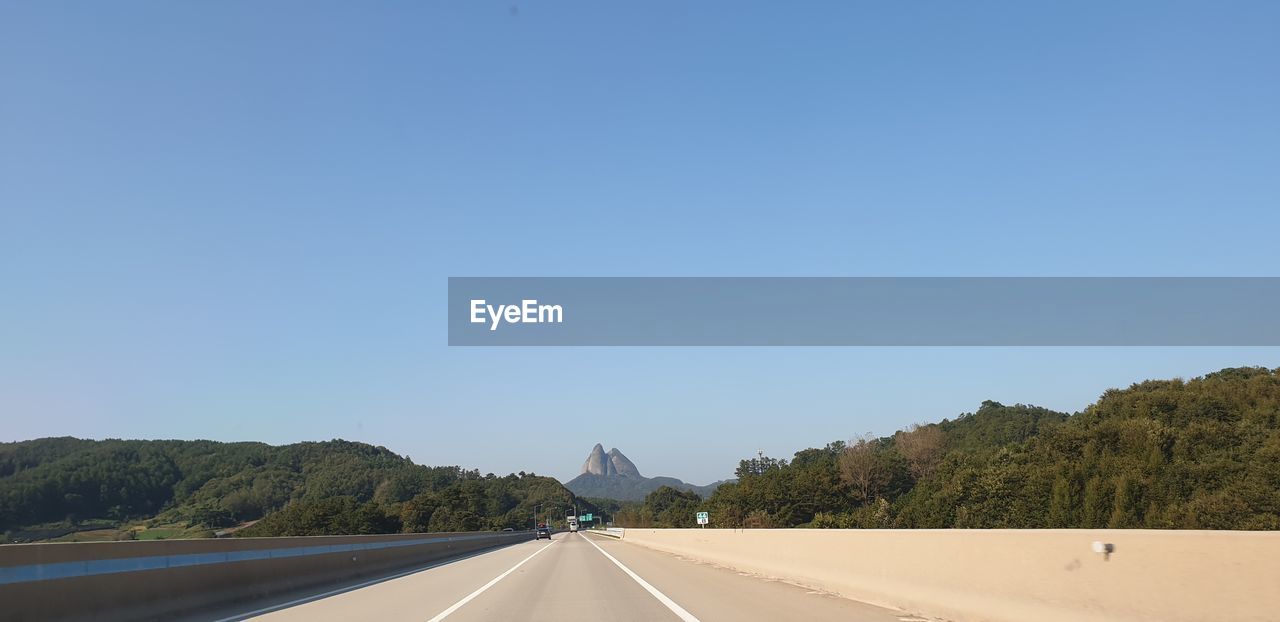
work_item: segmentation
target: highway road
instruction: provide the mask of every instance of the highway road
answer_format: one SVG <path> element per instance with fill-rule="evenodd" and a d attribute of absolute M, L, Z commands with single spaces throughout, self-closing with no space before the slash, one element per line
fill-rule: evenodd
<path fill-rule="evenodd" d="M 577 621 L 766 621 L 787 620 L 862 622 L 923 622 L 923 618 L 691 561 L 607 537 L 559 532 L 551 541 L 529 541 L 331 594 L 308 597 L 255 610 L 239 612 L 227 619 L 254 619 L 272 622 L 347 620 L 412 620 L 418 622 L 461 622 L 494 620 Z"/>

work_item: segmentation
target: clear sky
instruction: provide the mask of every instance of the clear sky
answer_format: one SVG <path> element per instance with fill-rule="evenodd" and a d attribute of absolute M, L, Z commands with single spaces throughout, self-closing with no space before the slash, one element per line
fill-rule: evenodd
<path fill-rule="evenodd" d="M 622 449 L 646 475 L 669 475 L 700 483 L 724 477 L 758 448 L 782 458 L 803 447 L 973 411 L 984 398 L 1078 411 L 1107 389 L 1148 378 L 1196 375 L 1233 365 L 1280 366 L 1280 348 L 705 348 L 499 349 L 446 347 L 445 297 L 447 276 L 1172 276 L 1275 276 L 1280 262 L 1280 2 L 834 2 L 830 3 L 590 2 L 329 3 L 325 2 L 30 2 L 0 1 L 0 441 L 47 436 L 248 439 L 278 443 L 339 437 L 381 444 L 421 462 L 572 477 L 595 441 Z"/>

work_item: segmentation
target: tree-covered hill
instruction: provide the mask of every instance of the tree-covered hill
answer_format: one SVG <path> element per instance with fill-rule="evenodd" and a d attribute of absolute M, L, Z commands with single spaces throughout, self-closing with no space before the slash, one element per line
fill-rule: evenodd
<path fill-rule="evenodd" d="M 1035 407 L 984 402 L 976 412 L 934 424 L 915 426 L 885 438 L 862 437 L 796 453 L 792 461 L 756 458 L 740 462 L 737 483 L 723 485 L 697 508 L 711 511 L 714 526 L 957 528 L 1095 528 L 1280 529 L 1280 369 L 1234 367 L 1191 380 L 1146 381 L 1122 390 L 1109 390 L 1084 411 L 1071 416 Z M 683 498 L 679 514 L 645 506 L 619 514 L 621 520 L 665 526 L 693 526 L 693 516 Z M 670 505 L 671 492 L 653 500 Z"/>
<path fill-rule="evenodd" d="M 866 436 L 797 452 L 792 459 L 754 458 L 740 462 L 736 482 L 722 485 L 707 500 L 665 486 L 649 494 L 642 504 L 615 504 L 605 509 L 623 525 L 693 526 L 695 510 L 710 510 L 713 526 L 960 528 L 1117 527 L 1236 529 L 1280 529 L 1280 369 L 1234 368 L 1190 380 L 1149 381 L 1105 392 L 1097 402 L 1074 416 L 1030 406 L 985 402 L 974 412 L 878 438 Z M 453 467 L 423 467 L 382 447 L 343 441 L 278 446 L 204 441 L 99 441 L 55 438 L 0 444 L 0 528 L 12 534 L 56 532 L 50 525 L 122 524 L 147 519 L 205 531 L 262 519 L 239 535 L 302 535 L 527 528 L 535 506 L 600 511 L 589 499 L 577 498 L 556 480 L 523 473 L 499 477 Z"/>
<path fill-rule="evenodd" d="M 281 511 L 251 528 L 256 535 L 437 530 L 529 528 L 533 507 L 537 503 L 571 505 L 575 497 L 554 479 L 524 474 L 499 477 L 453 467 L 424 467 L 381 447 L 341 440 L 274 446 L 258 443 L 225 443 L 206 441 L 79 440 L 71 437 L 0 444 L 0 528 L 12 532 L 31 525 L 102 523 L 116 524 L 151 518 L 160 521 L 210 529 L 233 526 Z M 311 516 L 309 508 L 335 508 L 345 503 L 351 508 L 350 515 L 331 516 L 331 521 L 289 524 L 288 516 Z"/>
<path fill-rule="evenodd" d="M 640 501 L 647 495 L 660 488 L 666 487 L 693 493 L 702 496 L 708 495 L 725 482 L 719 481 L 703 486 L 690 484 L 676 478 L 663 476 L 653 477 L 605 476 L 583 473 L 565 483 L 566 487 L 582 497 L 610 499 L 621 501 Z"/>

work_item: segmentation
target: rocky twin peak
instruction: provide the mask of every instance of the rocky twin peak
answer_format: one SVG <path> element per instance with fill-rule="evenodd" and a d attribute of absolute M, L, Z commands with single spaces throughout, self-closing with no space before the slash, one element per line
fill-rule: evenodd
<path fill-rule="evenodd" d="M 663 486 L 668 486 L 682 490 L 694 492 L 703 497 L 709 496 L 723 481 L 704 486 L 691 485 L 673 477 L 643 477 L 632 461 L 615 448 L 606 453 L 601 444 L 596 444 L 589 454 L 578 476 L 565 483 L 566 487 L 576 495 L 630 501 L 642 501 L 647 494 Z"/>
<path fill-rule="evenodd" d="M 630 460 L 615 447 L 606 454 L 602 445 L 597 443 L 591 451 L 580 473 L 607 477 L 622 476 L 640 478 L 642 477 L 634 463 Z"/>

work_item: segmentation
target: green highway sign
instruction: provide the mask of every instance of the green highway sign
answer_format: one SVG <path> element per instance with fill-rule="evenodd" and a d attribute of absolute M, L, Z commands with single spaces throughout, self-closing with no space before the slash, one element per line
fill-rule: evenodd
<path fill-rule="evenodd" d="M 593 521 L 593 513 L 587 513 L 583 515 L 579 518 L 583 521 Z"/>

